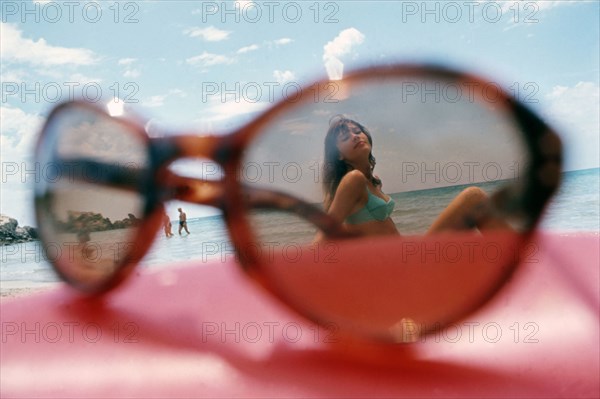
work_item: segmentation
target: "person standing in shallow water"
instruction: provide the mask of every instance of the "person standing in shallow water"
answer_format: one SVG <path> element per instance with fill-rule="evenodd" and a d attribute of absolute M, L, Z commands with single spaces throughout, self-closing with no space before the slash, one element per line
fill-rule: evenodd
<path fill-rule="evenodd" d="M 178 208 L 179 214 L 179 227 L 178 231 L 179 235 L 181 235 L 182 229 L 186 231 L 187 234 L 191 234 L 190 233 L 187 226 L 187 219 L 186 214 L 187 213 L 183 212 L 182 208 Z"/>
<path fill-rule="evenodd" d="M 373 139 L 366 127 L 351 119 L 339 115 L 332 118 L 325 140 L 325 148 L 323 172 L 324 206 L 326 212 L 341 223 L 346 230 L 361 235 L 387 235 L 399 233 L 391 217 L 395 204 L 393 199 L 382 192 L 383 184 L 380 178 L 374 174 L 376 162 L 372 152 L 373 146 Z M 485 210 L 489 205 L 489 199 L 486 193 L 478 187 L 468 187 L 458 194 L 438 216 L 427 231 L 428 234 L 451 230 L 488 229 L 501 228 L 510 229 L 509 225 L 501 219 L 481 216 L 486 214 Z M 324 238 L 319 233 L 317 240 Z"/>
<path fill-rule="evenodd" d="M 163 216 L 163 226 L 164 232 L 166 237 L 169 238 L 174 235 L 172 232 L 172 224 L 170 219 L 167 213 L 165 212 Z"/>

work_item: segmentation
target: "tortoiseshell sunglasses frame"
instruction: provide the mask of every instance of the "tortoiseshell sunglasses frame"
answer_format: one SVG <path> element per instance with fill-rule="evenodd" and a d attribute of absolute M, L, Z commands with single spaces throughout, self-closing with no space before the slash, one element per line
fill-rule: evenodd
<path fill-rule="evenodd" d="M 307 90 L 292 100 L 286 99 L 276 104 L 248 124 L 227 135 L 200 135 L 194 132 L 151 139 L 145 131 L 143 123 L 131 119 L 111 117 L 104 108 L 84 101 L 76 101 L 60 104 L 51 111 L 42 130 L 35 150 L 37 159 L 47 149 L 48 126 L 65 112 L 76 112 L 81 109 L 96 113 L 101 117 L 111 118 L 145 143 L 149 160 L 148 168 L 134 173 L 117 168 L 110 173 L 102 173 L 106 180 L 94 182 L 138 192 L 145 199 L 142 220 L 130 252 L 123 258 L 115 273 L 108 279 L 92 286 L 75 281 L 65 272 L 59 258 L 53 265 L 60 276 L 70 284 L 89 294 L 99 294 L 115 287 L 129 275 L 148 250 L 161 226 L 165 201 L 178 200 L 203 205 L 213 206 L 221 210 L 232 241 L 238 251 L 256 242 L 248 217 L 249 208 L 271 208 L 293 212 L 315 225 L 331 238 L 350 237 L 339 224 L 319 208 L 283 193 L 244 186 L 232 171 L 239 170 L 245 150 L 273 119 L 314 98 Z M 510 186 L 494 195 L 495 205 L 510 214 L 521 218 L 524 229 L 522 237 L 525 241 L 537 224 L 546 204 L 559 185 L 561 170 L 561 145 L 558 135 L 543 121 L 524 105 L 493 84 L 476 76 L 439 66 L 397 64 L 386 66 L 376 66 L 348 72 L 340 83 L 350 85 L 385 79 L 411 78 L 424 79 L 439 79 L 482 86 L 482 90 L 489 88 L 497 93 L 496 103 L 510 113 L 523 134 L 529 157 L 528 169 L 520 177 L 518 187 Z M 225 172 L 221 180 L 203 180 L 175 175 L 168 166 L 180 158 L 201 158 L 217 162 Z M 281 299 L 276 290 L 264 275 L 260 259 L 247 253 L 240 257 L 243 270 Z M 35 205 L 38 227 L 45 224 L 49 205 L 47 193 L 36 191 Z M 89 168 L 100 167 L 89 160 L 80 159 Z M 312 84 L 324 87 L 332 82 L 325 79 Z M 44 229 L 40 229 L 43 241 L 52 237 L 44 237 Z"/>

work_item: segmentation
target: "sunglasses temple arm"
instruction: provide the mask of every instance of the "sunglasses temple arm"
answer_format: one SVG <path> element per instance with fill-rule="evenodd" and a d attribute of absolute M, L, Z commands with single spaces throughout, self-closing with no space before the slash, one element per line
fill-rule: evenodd
<path fill-rule="evenodd" d="M 57 176 L 65 176 L 74 181 L 82 181 L 88 183 L 103 185 L 133 191 L 141 191 L 140 186 L 147 180 L 149 169 L 132 166 L 118 165 L 104 163 L 84 158 L 77 158 L 79 159 L 63 160 L 53 163 L 58 171 Z"/>
<path fill-rule="evenodd" d="M 219 180 L 205 180 L 181 176 L 175 174 L 170 171 L 166 170 L 160 178 L 161 184 L 161 188 L 164 194 L 163 201 L 174 200 L 183 201 L 200 205 L 210 206 L 222 208 L 224 193 L 225 192 L 223 183 Z"/>
<path fill-rule="evenodd" d="M 258 209 L 272 209 L 284 211 L 292 213 L 306 220 L 320 229 L 328 238 L 350 238 L 356 235 L 347 230 L 336 220 L 316 206 L 305 202 L 297 198 L 281 192 L 265 189 L 251 187 L 243 185 L 242 190 L 245 202 L 247 203 L 249 208 Z"/>
<path fill-rule="evenodd" d="M 65 176 L 74 181 L 79 181 L 136 192 L 144 192 L 153 177 L 149 168 L 137 168 L 132 166 L 116 165 L 99 162 L 85 158 L 76 158 L 78 159 L 63 160 L 54 163 L 58 176 Z M 204 205 L 219 207 L 221 206 L 224 191 L 220 181 L 209 181 L 179 176 L 166 169 L 159 174 L 161 197 L 162 202 L 174 199 Z"/>
<path fill-rule="evenodd" d="M 342 238 L 355 236 L 343 228 L 341 224 L 317 207 L 286 194 L 268 189 L 253 188 L 246 185 L 242 189 L 246 202 L 250 208 L 261 209 L 276 209 L 286 211 L 297 215 L 316 226 L 330 238 Z M 142 191 L 143 187 L 150 177 L 147 169 L 108 164 L 86 159 L 73 159 L 68 161 L 62 161 L 55 165 L 76 180 L 134 191 Z M 225 194 L 223 182 L 190 178 L 176 175 L 168 170 L 164 170 L 164 174 L 160 177 L 163 201 L 174 199 L 202 205 L 213 206 L 221 208 Z"/>
<path fill-rule="evenodd" d="M 248 207 L 252 209 L 273 209 L 285 211 L 295 214 L 316 226 L 327 236 L 331 238 L 347 238 L 356 236 L 349 232 L 338 222 L 315 206 L 283 193 L 271 190 L 251 187 L 243 185 L 242 194 Z M 204 180 L 180 176 L 165 170 L 166 175 L 160 180 L 164 182 L 163 188 L 168 194 L 166 200 L 174 199 L 191 203 L 221 208 L 224 201 L 225 193 L 223 181 Z"/>

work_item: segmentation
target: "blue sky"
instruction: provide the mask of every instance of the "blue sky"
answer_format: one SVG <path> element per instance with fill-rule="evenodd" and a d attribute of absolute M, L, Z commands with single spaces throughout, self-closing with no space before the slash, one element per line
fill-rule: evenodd
<path fill-rule="evenodd" d="M 558 129 L 566 142 L 567 169 L 599 167 L 599 46 L 600 2 L 569 1 L 377 2 L 356 1 L 294 2 L 99 1 L 93 2 L 3 1 L 1 7 L 1 145 L 2 167 L 1 212 L 17 218 L 23 224 L 32 224 L 31 190 L 33 178 L 26 171 L 38 127 L 54 104 L 80 96 L 108 100 L 116 94 L 151 121 L 151 125 L 211 131 L 234 127 L 269 105 L 269 94 L 280 97 L 284 87 L 333 73 L 333 66 L 348 68 L 390 61 L 438 61 L 475 72 L 499 83 L 533 108 Z M 214 88 L 230 90 L 224 98 Z"/>

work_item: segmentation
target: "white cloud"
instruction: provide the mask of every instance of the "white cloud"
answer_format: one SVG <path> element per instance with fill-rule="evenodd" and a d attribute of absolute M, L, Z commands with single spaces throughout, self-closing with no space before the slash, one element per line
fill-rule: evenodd
<path fill-rule="evenodd" d="M 205 67 L 224 64 L 230 64 L 236 61 L 232 58 L 222 55 L 215 54 L 209 53 L 205 51 L 200 55 L 192 57 L 186 59 L 186 63 L 193 66 L 201 66 Z"/>
<path fill-rule="evenodd" d="M 208 15 L 212 15 L 220 9 L 218 8 L 229 10 L 233 9 L 239 14 L 243 13 L 247 13 L 249 17 L 254 14 L 249 13 L 259 12 L 257 11 L 250 10 L 250 7 L 260 7 L 255 1 L 249 0 L 238 0 L 233 2 L 233 7 L 228 5 L 224 2 L 212 2 L 201 9 L 196 9 L 192 10 L 191 15 L 200 15 L 204 14 Z"/>
<path fill-rule="evenodd" d="M 487 0 L 476 0 L 477 6 L 483 6 L 487 3 L 493 3 L 494 8 L 498 7 L 502 11 L 502 15 L 511 15 L 511 17 L 515 17 L 517 15 L 524 18 L 529 17 L 534 18 L 537 11 L 546 10 L 560 6 L 577 4 L 582 2 L 567 0 L 543 0 L 509 1 Z M 490 18 L 492 15 L 492 11 L 490 11 Z"/>
<path fill-rule="evenodd" d="M 192 38 L 199 37 L 206 41 L 213 42 L 225 40 L 227 39 L 231 32 L 232 31 L 227 31 L 218 29 L 213 26 L 208 26 L 210 27 L 202 28 L 196 27 L 187 29 L 182 32 Z"/>
<path fill-rule="evenodd" d="M 141 73 L 140 73 L 139 69 L 128 69 L 124 72 L 123 76 L 127 78 L 135 78 L 139 77 Z"/>
<path fill-rule="evenodd" d="M 270 105 L 268 102 L 252 101 L 242 98 L 238 101 L 231 101 L 223 102 L 220 96 L 210 97 L 208 109 L 207 107 L 206 111 L 208 115 L 201 119 L 203 123 L 212 122 L 221 122 L 230 119 L 232 120 L 238 117 L 252 113 L 259 112 L 265 109 Z"/>
<path fill-rule="evenodd" d="M 19 108 L 8 106 L 0 106 L 0 118 L 3 122 L 0 126 L 0 137 L 3 161 L 14 160 L 20 161 L 25 158 L 30 156 L 33 152 L 35 140 L 43 122 L 43 118 L 36 114 L 29 114 Z"/>
<path fill-rule="evenodd" d="M 251 0 L 236 0 L 238 1 L 234 1 L 234 5 L 236 8 L 236 9 L 240 11 L 248 8 L 248 7 L 255 6 L 255 2 Z"/>
<path fill-rule="evenodd" d="M 600 107 L 600 88 L 597 83 L 589 82 L 580 82 L 571 87 L 561 86 L 555 86 L 547 96 L 548 106 L 544 113 L 549 121 L 556 127 L 564 141 L 566 168 L 571 169 L 598 167 L 600 155 L 600 116 L 598 111 Z"/>
<path fill-rule="evenodd" d="M 20 83 L 24 81 L 25 80 L 26 72 L 22 70 L 18 69 L 14 69 L 16 70 L 2 70 L 0 74 L 1 79 L 0 80 L 4 83 Z"/>
<path fill-rule="evenodd" d="M 262 48 L 267 48 L 271 50 L 275 47 L 283 46 L 289 44 L 293 42 L 293 40 L 289 38 L 281 38 L 275 40 L 269 41 L 265 41 L 262 43 Z M 236 53 L 238 54 L 242 54 L 258 50 L 261 46 L 257 44 L 251 44 L 253 45 L 246 46 L 239 49 Z"/>
<path fill-rule="evenodd" d="M 531 27 L 537 25 L 540 20 L 540 16 L 539 12 L 561 6 L 577 4 L 578 3 L 584 3 L 580 1 L 533 0 L 519 1 L 480 0 L 476 2 L 483 5 L 486 3 L 493 3 L 494 7 L 498 9 L 499 16 L 506 18 L 507 26 L 502 30 L 505 31 L 520 27 Z M 494 19 L 495 17 L 494 11 L 489 11 L 489 18 Z M 485 18 L 486 12 L 482 12 L 478 14 Z"/>
<path fill-rule="evenodd" d="M 156 95 L 152 96 L 143 102 L 143 106 L 152 108 L 157 107 L 163 106 L 166 95 Z"/>
<path fill-rule="evenodd" d="M 577 1 L 566 1 L 562 0 L 558 1 L 554 0 L 528 0 L 523 2 L 520 7 L 520 10 L 523 10 L 523 14 L 528 13 L 532 13 L 538 10 L 542 11 L 560 6 L 570 5 L 578 3 Z M 500 2 L 501 5 L 504 11 L 508 11 L 511 7 L 515 10 L 515 4 L 512 2 Z"/>
<path fill-rule="evenodd" d="M 292 42 L 293 40 L 289 38 L 282 38 L 274 41 L 275 44 L 278 45 L 286 45 Z"/>
<path fill-rule="evenodd" d="M 97 62 L 97 56 L 90 50 L 82 48 L 72 48 L 53 46 L 47 43 L 45 39 L 41 38 L 36 41 L 22 37 L 22 31 L 12 24 L 4 23 L 0 23 L 0 27 L 2 34 L 0 40 L 0 56 L 4 62 L 19 62 L 48 67 L 48 66 L 71 65 L 90 65 Z"/>
<path fill-rule="evenodd" d="M 118 62 L 119 65 L 130 65 L 137 61 L 137 59 L 135 58 L 121 58 L 123 59 L 119 59 Z"/>
<path fill-rule="evenodd" d="M 165 94 L 152 96 L 148 99 L 143 102 L 143 105 L 151 108 L 163 106 L 165 101 L 167 98 L 176 96 L 179 97 L 186 97 L 186 93 L 179 89 L 171 89 Z"/>
<path fill-rule="evenodd" d="M 343 56 L 350 53 L 353 47 L 362 43 L 365 37 L 361 32 L 354 28 L 349 28 L 340 32 L 338 36 L 324 46 L 324 50 L 323 59 L 329 78 L 333 80 L 337 80 L 343 78 L 343 69 L 344 65 L 340 59 Z"/>
<path fill-rule="evenodd" d="M 88 83 L 101 83 L 103 79 L 99 78 L 95 78 L 83 75 L 84 74 L 78 73 L 74 73 L 74 74 L 69 75 L 68 82 L 76 82 L 82 85 L 84 85 Z"/>
<path fill-rule="evenodd" d="M 125 66 L 125 70 L 123 74 L 124 77 L 129 78 L 136 78 L 140 76 L 141 74 L 140 70 L 134 67 L 134 65 L 137 61 L 137 59 L 135 58 L 124 58 L 119 60 L 118 61 L 118 65 Z"/>
<path fill-rule="evenodd" d="M 295 76 L 293 72 L 288 70 L 284 71 L 275 70 L 273 74 L 274 77 L 278 83 L 283 84 L 283 83 L 291 81 L 295 79 Z"/>
<path fill-rule="evenodd" d="M 257 50 L 259 47 L 259 46 L 255 44 L 251 44 L 253 45 L 243 47 L 238 50 L 237 53 L 240 54 L 246 53 L 248 52 Z"/>

